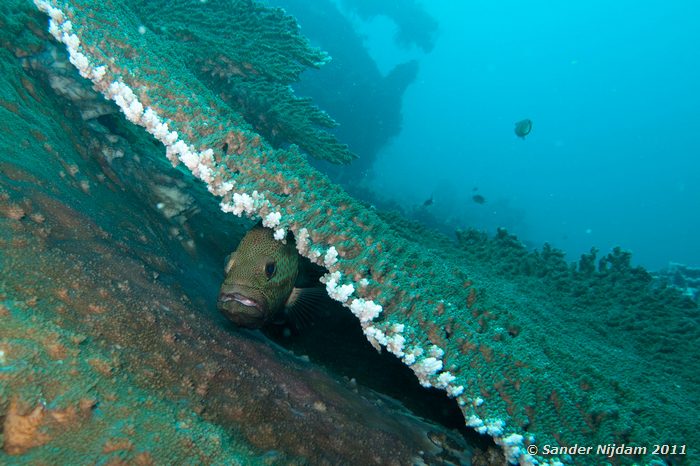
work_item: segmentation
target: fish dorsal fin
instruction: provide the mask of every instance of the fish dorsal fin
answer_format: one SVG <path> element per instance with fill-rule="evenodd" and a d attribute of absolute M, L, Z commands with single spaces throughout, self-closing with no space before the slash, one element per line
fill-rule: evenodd
<path fill-rule="evenodd" d="M 307 327 L 312 324 L 314 319 L 317 315 L 324 301 L 329 299 L 325 289 L 321 287 L 300 288 L 294 287 L 285 305 L 285 312 L 288 319 L 298 330 Z"/>

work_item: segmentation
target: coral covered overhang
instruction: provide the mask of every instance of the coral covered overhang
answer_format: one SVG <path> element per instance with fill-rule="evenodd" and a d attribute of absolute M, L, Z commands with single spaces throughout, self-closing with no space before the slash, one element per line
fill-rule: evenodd
<path fill-rule="evenodd" d="M 650 447 L 646 455 L 619 458 L 620 462 L 651 461 L 653 444 L 688 444 L 688 454 L 678 460 L 697 461 L 698 373 L 695 369 L 698 342 L 697 307 L 667 293 L 657 292 L 617 254 L 610 255 L 597 272 L 588 270 L 583 259 L 580 270 L 570 270 L 551 250 L 533 258 L 517 248 L 493 248 L 494 253 L 481 257 L 468 248 L 488 248 L 490 243 L 465 236 L 462 249 L 390 223 L 356 201 L 312 168 L 295 148 L 275 149 L 249 126 L 235 108 L 188 67 L 176 41 L 159 41 L 159 36 L 142 25 L 132 0 L 101 2 L 91 0 L 37 1 L 36 6 L 48 16 L 49 33 L 66 47 L 72 64 L 124 113 L 129 121 L 143 127 L 164 146 L 171 163 L 183 165 L 215 195 L 221 197 L 221 210 L 263 220 L 281 240 L 289 230 L 295 234 L 299 252 L 330 270 L 324 280 L 329 294 L 355 312 L 369 341 L 388 349 L 413 369 L 422 384 L 443 389 L 459 403 L 467 424 L 502 444 L 508 460 L 522 464 L 590 461 L 576 456 L 541 454 L 528 446 L 563 445 L 631 444 Z M 608 285 L 598 294 L 587 292 L 602 281 Z M 511 274 L 502 268 L 513 266 L 520 272 Z M 246 44 L 246 30 L 236 38 Z M 631 288 L 638 298 L 627 300 Z M 167 12 L 169 2 L 157 2 Z M 232 2 L 240 7 L 254 2 Z M 507 235 L 499 239 L 509 247 Z"/>

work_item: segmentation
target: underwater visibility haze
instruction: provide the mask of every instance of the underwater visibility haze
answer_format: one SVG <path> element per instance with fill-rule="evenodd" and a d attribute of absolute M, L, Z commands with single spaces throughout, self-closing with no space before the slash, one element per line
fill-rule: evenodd
<path fill-rule="evenodd" d="M 700 266 L 698 202 L 700 198 L 700 64 L 700 7 L 691 2 L 562 2 L 371 0 L 1 0 L 0 5 L 0 464 L 159 464 L 624 465 L 700 465 Z"/>
<path fill-rule="evenodd" d="M 432 52 L 392 50 L 373 24 L 365 25 L 372 50 L 379 62 L 391 66 L 398 56 L 420 56 L 420 73 L 406 92 L 402 133 L 383 150 L 374 172 L 376 191 L 413 205 L 435 192 L 435 215 L 458 227 L 474 226 L 490 230 L 503 226 L 537 246 L 547 242 L 565 250 L 572 261 L 595 245 L 604 251 L 618 245 L 633 251 L 635 262 L 655 270 L 674 262 L 700 265 L 700 215 L 696 214 L 700 199 L 700 96 L 696 84 L 700 78 L 700 8 L 695 1 L 680 1 L 661 5 L 653 1 L 531 2 L 503 1 L 493 2 L 436 0 L 424 4 L 441 25 Z M 513 123 L 526 117 L 534 122 L 532 133 L 524 142 L 511 137 Z M 487 209 L 468 202 L 474 186 L 492 203 Z"/>

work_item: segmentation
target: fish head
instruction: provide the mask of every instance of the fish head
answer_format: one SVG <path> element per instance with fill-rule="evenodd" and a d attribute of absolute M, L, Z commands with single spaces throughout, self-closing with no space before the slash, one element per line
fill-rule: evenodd
<path fill-rule="evenodd" d="M 225 270 L 226 276 L 220 290 L 217 307 L 225 316 L 239 326 L 250 328 L 259 328 L 271 322 L 277 313 L 281 312 L 292 292 L 298 273 L 299 259 L 293 239 L 290 234 L 285 243 L 275 240 L 271 229 L 257 225 L 244 236 L 238 247 L 228 259 Z"/>

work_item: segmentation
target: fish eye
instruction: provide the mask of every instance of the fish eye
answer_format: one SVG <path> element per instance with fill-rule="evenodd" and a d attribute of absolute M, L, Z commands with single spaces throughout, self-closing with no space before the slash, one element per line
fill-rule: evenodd
<path fill-rule="evenodd" d="M 276 266 L 275 262 L 268 262 L 265 266 L 265 273 L 268 279 L 272 278 L 276 270 Z"/>

